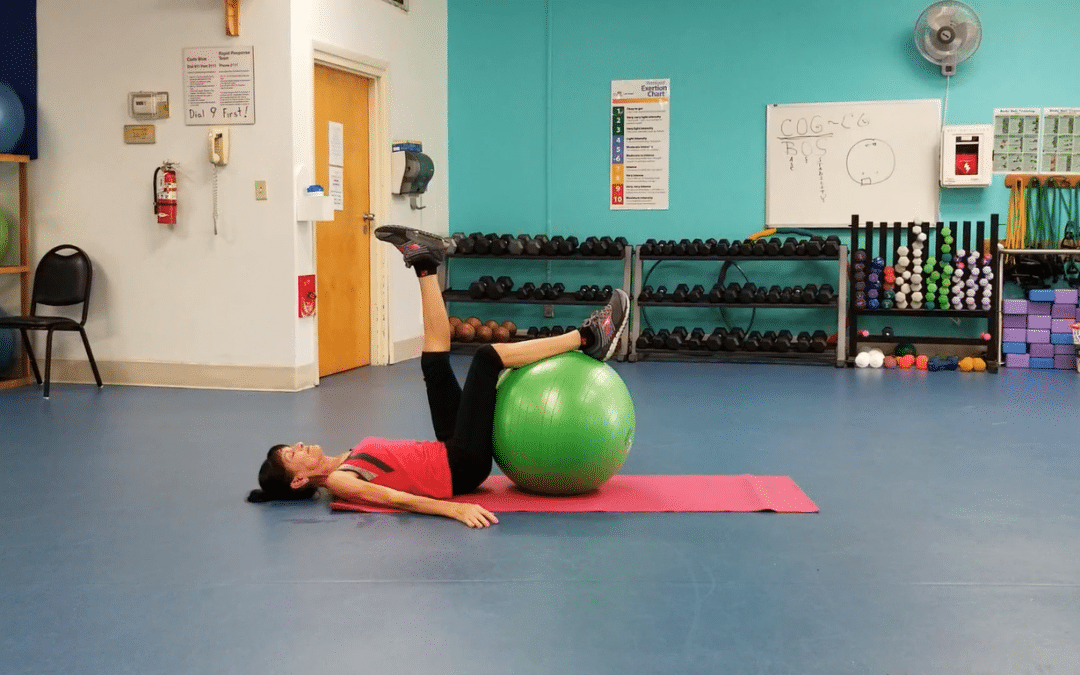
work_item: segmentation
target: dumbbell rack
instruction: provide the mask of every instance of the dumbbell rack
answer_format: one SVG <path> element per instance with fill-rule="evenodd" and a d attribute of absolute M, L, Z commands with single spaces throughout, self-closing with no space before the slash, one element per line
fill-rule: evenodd
<path fill-rule="evenodd" d="M 859 309 L 855 303 L 855 292 L 850 293 L 848 338 L 849 352 L 847 358 L 853 362 L 859 343 L 979 345 L 987 348 L 986 364 L 989 372 L 997 372 L 1000 335 L 1000 316 L 997 310 L 1001 291 L 1001 275 L 996 273 L 992 283 L 990 310 L 922 309 Z M 890 336 L 874 335 L 863 337 L 859 334 L 859 318 L 868 316 L 893 317 L 960 318 L 978 318 L 986 320 L 989 339 L 947 336 L 894 334 Z M 982 242 L 989 238 L 990 263 L 996 271 L 999 254 L 998 243 L 998 215 L 992 213 L 988 232 L 985 221 L 975 223 L 974 240 L 972 236 L 972 221 L 963 221 L 962 227 L 955 221 L 949 223 L 923 224 L 928 233 L 926 250 L 932 252 L 935 259 L 941 260 L 943 238 L 948 231 L 957 246 L 966 250 L 984 250 Z M 915 239 L 911 229 L 917 223 L 881 222 L 876 225 L 868 221 L 860 225 L 859 215 L 853 215 L 850 231 L 851 251 L 860 251 L 860 230 L 869 258 L 873 257 L 876 236 L 877 253 L 889 266 L 895 258 L 897 248 L 902 245 L 909 246 Z M 852 275 L 852 289 L 855 282 Z"/>
<path fill-rule="evenodd" d="M 477 259 L 515 262 L 536 261 L 565 262 L 564 263 L 589 261 L 612 262 L 621 262 L 623 266 L 623 282 L 621 288 L 628 292 L 631 284 L 631 271 L 632 247 L 627 245 L 621 257 L 605 256 L 586 256 L 576 252 L 570 255 L 487 255 L 454 253 L 448 256 L 447 267 L 453 259 Z M 535 305 L 592 305 L 601 308 L 608 300 L 580 300 L 575 298 L 572 290 L 565 291 L 561 297 L 554 299 L 517 298 L 512 292 L 504 298 L 496 299 L 485 298 L 479 299 L 471 297 L 467 291 L 445 288 L 448 271 L 442 275 L 444 286 L 443 297 L 445 302 L 496 304 Z M 628 337 L 625 332 L 615 358 L 625 360 L 628 350 Z M 453 348 L 465 351 L 476 348 L 478 343 L 454 343 Z M 518 341 L 528 339 L 520 328 L 516 336 L 511 336 L 511 341 Z"/>
<path fill-rule="evenodd" d="M 843 368 L 846 364 L 846 336 L 847 246 L 841 245 L 836 256 L 819 255 L 815 256 L 803 255 L 782 256 L 772 255 L 728 255 L 682 256 L 640 253 L 640 246 L 635 248 L 634 291 L 631 297 L 633 305 L 628 360 L 636 361 L 644 357 L 652 358 L 767 363 L 792 363 L 832 365 Z M 702 309 L 833 309 L 837 315 L 837 347 L 823 352 L 717 351 L 693 350 L 642 349 L 636 346 L 637 337 L 641 334 L 641 307 L 678 307 Z M 723 262 L 729 260 L 738 262 L 749 261 L 789 262 L 838 260 L 837 297 L 828 304 L 786 303 L 727 303 L 655 301 L 638 301 L 643 286 L 643 260 L 682 262 L 687 261 Z"/>

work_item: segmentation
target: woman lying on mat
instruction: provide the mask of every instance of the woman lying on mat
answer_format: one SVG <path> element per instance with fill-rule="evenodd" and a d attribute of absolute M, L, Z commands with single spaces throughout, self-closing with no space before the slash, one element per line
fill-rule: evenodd
<path fill-rule="evenodd" d="M 485 527 L 498 521 L 494 514 L 478 505 L 444 500 L 476 490 L 491 473 L 493 458 L 493 431 L 497 380 L 503 368 L 518 368 L 561 353 L 580 349 L 600 361 L 612 357 L 627 322 L 629 301 L 625 291 L 616 290 L 609 304 L 591 315 L 578 330 L 561 335 L 515 343 L 484 344 L 474 355 L 462 390 L 450 366 L 449 353 L 451 342 L 450 324 L 436 273 L 451 243 L 448 239 L 412 229 L 386 225 L 375 230 L 376 237 L 391 244 L 403 253 L 406 265 L 414 268 L 420 284 L 424 329 L 421 366 L 437 441 L 366 439 L 349 452 L 326 457 L 319 446 L 300 444 L 272 446 L 259 472 L 259 488 L 248 495 L 248 501 L 309 499 L 319 487 L 326 487 L 337 499 L 453 518 L 471 527 Z"/>

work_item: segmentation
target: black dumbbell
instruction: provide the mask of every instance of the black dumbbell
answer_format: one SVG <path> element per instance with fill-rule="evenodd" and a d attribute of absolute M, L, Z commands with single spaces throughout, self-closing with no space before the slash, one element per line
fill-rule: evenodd
<path fill-rule="evenodd" d="M 796 351 L 801 352 L 806 352 L 810 350 L 811 342 L 811 334 L 806 331 L 801 331 L 796 338 L 795 347 Z"/>
<path fill-rule="evenodd" d="M 767 243 L 761 238 L 749 242 L 750 249 L 748 254 L 744 250 L 744 255 L 762 256 L 766 255 Z"/>
<path fill-rule="evenodd" d="M 838 255 L 840 246 L 843 245 L 838 235 L 830 235 L 826 237 L 823 248 L 823 253 L 825 256 L 834 257 Z"/>
<path fill-rule="evenodd" d="M 753 302 L 759 304 L 764 304 L 768 302 L 768 293 L 767 289 L 763 286 L 759 286 L 755 291 Z"/>
<path fill-rule="evenodd" d="M 565 291 L 565 287 L 563 283 L 557 282 L 552 285 L 552 290 L 553 294 L 549 299 L 559 299 Z"/>
<path fill-rule="evenodd" d="M 519 287 L 516 293 L 516 297 L 519 299 L 527 299 L 532 297 L 536 287 L 533 282 L 527 282 L 520 287 Z"/>
<path fill-rule="evenodd" d="M 662 240 L 658 242 L 656 254 L 662 256 L 668 256 L 672 255 L 672 251 L 673 247 L 672 242 Z"/>
<path fill-rule="evenodd" d="M 483 233 L 477 232 L 471 234 L 469 237 L 473 244 L 473 248 L 472 253 L 478 255 L 485 255 L 489 254 L 491 246 L 490 242 Z"/>
<path fill-rule="evenodd" d="M 653 255 L 656 249 L 657 244 L 655 239 L 651 238 L 641 245 L 640 250 L 641 255 Z"/>
<path fill-rule="evenodd" d="M 689 331 L 684 326 L 676 326 L 665 339 L 665 348 L 672 350 L 681 350 L 686 347 L 685 342 L 689 335 Z"/>
<path fill-rule="evenodd" d="M 752 282 L 746 282 L 739 291 L 738 301 L 742 303 L 750 303 L 754 302 L 755 295 L 758 287 Z"/>
<path fill-rule="evenodd" d="M 813 235 L 806 244 L 806 254 L 812 256 L 818 256 L 822 255 L 824 246 L 824 240 L 819 236 Z"/>
<path fill-rule="evenodd" d="M 726 334 L 726 329 L 722 327 L 716 327 L 710 335 L 705 338 L 704 342 L 706 350 L 713 351 L 723 351 L 723 338 Z"/>
<path fill-rule="evenodd" d="M 817 288 L 817 302 L 820 304 L 828 304 L 834 301 L 835 293 L 835 289 L 829 284 L 823 284 Z"/>
<path fill-rule="evenodd" d="M 486 286 L 483 279 L 478 280 L 470 283 L 468 290 L 469 297 L 473 299 L 482 299 L 486 297 Z"/>
<path fill-rule="evenodd" d="M 723 302 L 728 303 L 738 303 L 741 290 L 741 286 L 736 282 L 730 282 L 724 290 Z"/>
<path fill-rule="evenodd" d="M 761 333 L 755 330 L 750 332 L 743 340 L 741 345 L 744 350 L 751 351 L 758 351 L 761 345 Z"/>
<path fill-rule="evenodd" d="M 650 348 L 653 335 L 653 331 L 647 327 L 638 335 L 635 341 L 635 345 L 637 349 L 646 349 Z"/>
<path fill-rule="evenodd" d="M 728 255 L 730 251 L 730 242 L 726 239 L 721 239 L 717 240 L 713 247 L 712 254 L 720 256 Z"/>
<path fill-rule="evenodd" d="M 808 284 L 803 288 L 802 295 L 802 302 L 805 304 L 817 303 L 818 301 L 817 297 L 818 289 L 815 284 Z"/>
<path fill-rule="evenodd" d="M 559 255 L 567 256 L 571 255 L 579 249 L 579 239 L 575 236 L 568 236 L 566 239 L 559 243 L 558 250 Z"/>
<path fill-rule="evenodd" d="M 718 283 L 713 285 L 712 289 L 709 292 L 707 298 L 710 303 L 722 303 L 724 300 L 724 288 Z"/>
<path fill-rule="evenodd" d="M 652 298 L 652 302 L 662 302 L 668 299 L 668 291 L 665 285 L 659 285 L 653 293 Z"/>
<path fill-rule="evenodd" d="M 651 285 L 645 285 L 641 290 L 638 297 L 638 302 L 650 302 L 653 298 L 654 291 Z"/>
<path fill-rule="evenodd" d="M 673 255 L 680 256 L 686 256 L 690 254 L 691 246 L 690 240 L 684 238 L 675 244 L 672 251 Z"/>
<path fill-rule="evenodd" d="M 491 243 L 491 254 L 497 256 L 502 256 L 508 254 L 508 246 L 507 239 L 502 236 L 494 234 L 489 234 L 488 237 Z"/>
<path fill-rule="evenodd" d="M 565 330 L 562 326 L 553 326 L 550 330 L 552 336 L 559 336 L 564 334 Z"/>
<path fill-rule="evenodd" d="M 703 303 L 706 299 L 706 295 L 704 287 L 700 284 L 696 284 L 691 290 L 686 301 L 696 303 Z"/>
<path fill-rule="evenodd" d="M 548 282 L 543 282 L 533 290 L 532 297 L 537 300 L 544 300 L 549 299 L 548 295 L 552 290 L 552 285 Z"/>
<path fill-rule="evenodd" d="M 803 288 L 798 286 L 793 286 L 791 289 L 790 303 L 795 304 L 803 304 L 803 297 L 802 299 L 803 292 Z"/>
<path fill-rule="evenodd" d="M 625 251 L 629 246 L 629 244 L 625 237 L 620 236 L 615 238 L 607 247 L 607 252 L 609 256 L 616 257 L 622 257 Z"/>
<path fill-rule="evenodd" d="M 527 256 L 539 256 L 542 251 L 542 243 L 538 237 L 529 237 L 524 240 L 524 251 Z"/>
<path fill-rule="evenodd" d="M 772 303 L 781 303 L 782 289 L 777 285 L 773 285 L 768 291 L 767 298 L 767 302 Z"/>
<path fill-rule="evenodd" d="M 709 238 L 704 241 L 700 255 L 707 256 L 714 255 L 716 250 L 717 242 L 715 238 Z"/>
<path fill-rule="evenodd" d="M 597 290 L 595 284 L 592 288 L 598 300 L 606 301 L 611 299 L 615 289 L 610 285 L 606 285 L 601 289 Z"/>
<path fill-rule="evenodd" d="M 706 336 L 703 329 L 699 327 L 694 327 L 686 341 L 687 350 L 699 351 L 705 349 L 705 340 Z"/>
<path fill-rule="evenodd" d="M 690 289 L 688 285 L 684 283 L 679 283 L 672 294 L 671 299 L 674 302 L 682 303 L 686 302 L 689 295 Z"/>
<path fill-rule="evenodd" d="M 666 348 L 667 337 L 671 334 L 668 329 L 660 329 L 653 337 L 651 345 L 653 349 L 662 349 Z"/>
<path fill-rule="evenodd" d="M 762 333 L 759 350 L 762 351 L 773 351 L 776 337 L 775 331 L 766 331 Z"/>
<path fill-rule="evenodd" d="M 511 235 L 503 235 L 501 239 L 502 239 L 506 246 L 506 253 L 513 256 L 521 256 L 524 252 L 524 242 L 518 238 L 514 237 Z"/>
<path fill-rule="evenodd" d="M 736 351 L 740 348 L 745 335 L 743 329 L 739 327 L 729 329 L 723 339 L 723 345 L 725 350 L 730 351 Z"/>
<path fill-rule="evenodd" d="M 828 334 L 823 330 L 818 329 L 810 336 L 810 351 L 817 353 L 824 352 L 828 346 Z"/>
<path fill-rule="evenodd" d="M 785 329 L 778 332 L 774 344 L 774 350 L 782 353 L 790 351 L 793 346 L 793 337 L 791 332 Z"/>
<path fill-rule="evenodd" d="M 509 283 L 510 288 L 508 288 L 502 282 L 510 277 L 500 277 L 498 281 L 491 276 L 484 276 L 480 278 L 479 282 L 483 288 L 484 295 L 489 299 L 496 300 L 500 299 L 506 295 L 511 289 L 513 285 L 512 279 Z"/>

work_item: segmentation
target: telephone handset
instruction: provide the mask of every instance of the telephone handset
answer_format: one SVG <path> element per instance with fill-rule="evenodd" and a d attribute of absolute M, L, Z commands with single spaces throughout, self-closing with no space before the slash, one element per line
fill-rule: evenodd
<path fill-rule="evenodd" d="M 209 161 L 213 164 L 220 166 L 226 165 L 229 160 L 229 136 L 228 129 L 224 128 L 213 128 L 208 131 L 209 149 Z"/>

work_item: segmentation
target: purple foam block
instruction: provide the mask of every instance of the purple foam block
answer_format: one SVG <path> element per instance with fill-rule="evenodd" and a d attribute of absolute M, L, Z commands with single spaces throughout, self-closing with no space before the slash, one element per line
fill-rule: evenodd
<path fill-rule="evenodd" d="M 1032 345 L 1027 348 L 1027 353 L 1032 356 L 1036 356 L 1040 359 L 1053 359 L 1054 355 L 1054 346 L 1049 343 L 1045 343 L 1045 345 Z"/>
<path fill-rule="evenodd" d="M 1054 357 L 1054 365 L 1055 369 L 1066 369 L 1071 370 L 1076 368 L 1076 357 L 1073 355 L 1058 355 Z"/>
<path fill-rule="evenodd" d="M 1039 344 L 1033 344 L 1029 346 L 1028 353 L 1031 357 L 1048 358 L 1052 358 L 1055 356 L 1054 349 L 1054 345 L 1047 343 L 1041 343 Z"/>
<path fill-rule="evenodd" d="M 1006 342 L 1026 342 L 1027 340 L 1028 329 L 1012 328 L 1002 329 L 1002 340 Z"/>
<path fill-rule="evenodd" d="M 1027 329 L 1026 341 L 1033 344 L 1042 343 L 1050 343 L 1050 330 Z"/>
<path fill-rule="evenodd" d="M 1029 327 L 1027 323 L 1028 315 L 1021 315 L 1005 314 L 1002 318 L 1002 329 L 1015 328 L 1025 328 Z"/>
<path fill-rule="evenodd" d="M 1078 303 L 1078 297 L 1080 297 L 1080 290 L 1071 288 L 1067 289 L 1055 289 L 1055 302 L 1066 304 L 1070 304 L 1076 306 Z"/>
<path fill-rule="evenodd" d="M 1075 321 L 1075 319 L 1069 318 L 1053 318 L 1051 325 L 1051 331 L 1057 333 L 1071 333 L 1072 329 L 1071 326 Z"/>
<path fill-rule="evenodd" d="M 1063 318 L 1075 319 L 1077 306 L 1073 304 L 1054 303 L 1052 306 L 1052 311 L 1051 316 L 1056 319 L 1065 319 Z"/>
<path fill-rule="evenodd" d="M 1047 302 L 1028 302 L 1027 311 L 1028 315 L 1039 315 L 1050 316 L 1052 313 L 1052 307 L 1053 303 Z"/>
<path fill-rule="evenodd" d="M 1005 362 L 1006 367 L 1013 368 L 1027 368 L 1029 365 L 1029 360 L 1030 358 L 1028 354 L 1007 354 Z"/>
<path fill-rule="evenodd" d="M 1027 328 L 1032 329 L 1050 330 L 1052 325 L 1053 320 L 1051 316 L 1037 315 L 1027 315 Z"/>
<path fill-rule="evenodd" d="M 1055 356 L 1065 354 L 1075 355 L 1076 346 L 1072 345 L 1053 345 L 1054 351 Z"/>
<path fill-rule="evenodd" d="M 1003 314 L 1028 314 L 1028 301 L 1024 299 L 1005 299 L 1003 302 Z"/>

